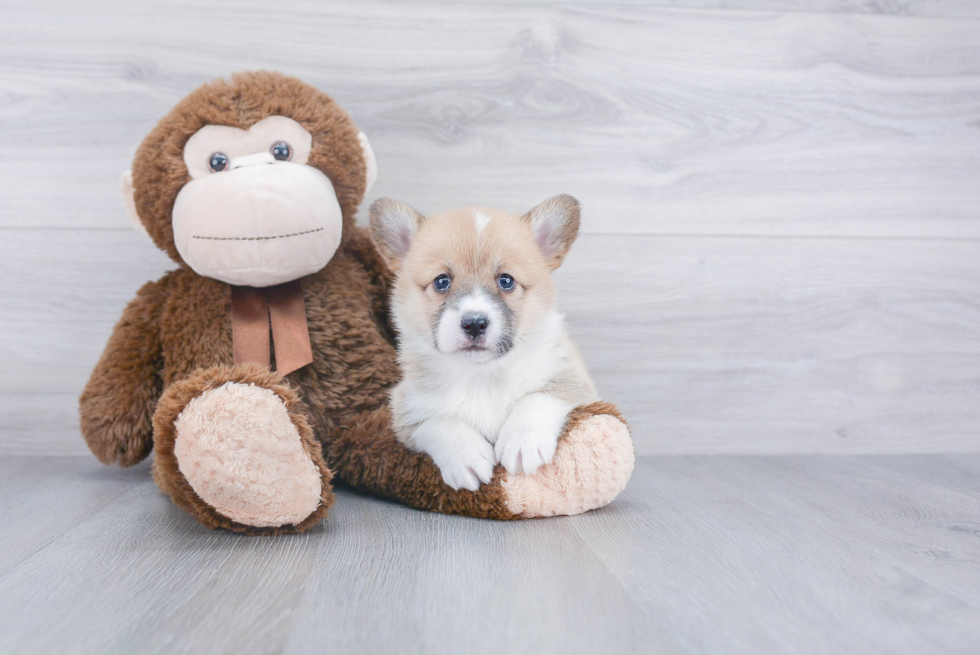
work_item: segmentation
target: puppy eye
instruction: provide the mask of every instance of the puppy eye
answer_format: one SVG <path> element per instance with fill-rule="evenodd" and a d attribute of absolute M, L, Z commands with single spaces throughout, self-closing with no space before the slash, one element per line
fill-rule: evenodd
<path fill-rule="evenodd" d="M 279 161 L 287 161 L 291 158 L 292 150 L 289 144 L 284 141 L 281 141 L 274 144 L 270 149 L 270 151 L 274 158 Z"/>
<path fill-rule="evenodd" d="M 437 276 L 433 282 L 433 285 L 436 290 L 441 293 L 447 291 L 451 284 L 451 279 L 447 274 L 442 274 Z"/>
<path fill-rule="evenodd" d="M 514 278 L 510 275 L 505 273 L 501 273 L 497 278 L 498 284 L 501 289 L 505 291 L 513 291 L 515 283 Z"/>
<path fill-rule="evenodd" d="M 209 163 L 209 167 L 212 172 L 220 172 L 227 169 L 229 162 L 228 158 L 224 153 L 216 152 L 210 156 Z"/>

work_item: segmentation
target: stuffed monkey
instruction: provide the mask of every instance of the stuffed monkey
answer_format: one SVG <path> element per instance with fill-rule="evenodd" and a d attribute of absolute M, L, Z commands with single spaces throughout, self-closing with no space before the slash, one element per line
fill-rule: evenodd
<path fill-rule="evenodd" d="M 331 98 L 294 78 L 271 72 L 252 72 L 204 85 L 180 102 L 144 140 L 122 182 L 123 200 L 132 221 L 180 266 L 160 279 L 143 286 L 124 311 L 80 399 L 81 430 L 91 450 L 105 464 L 133 465 L 155 451 L 152 471 L 159 488 L 206 526 L 254 534 L 301 533 L 325 518 L 333 501 L 332 479 L 358 490 L 427 510 L 500 520 L 577 513 L 609 503 L 624 487 L 634 464 L 629 432 L 613 406 L 601 402 L 573 410 L 552 463 L 530 476 L 514 476 L 499 466 L 492 481 L 474 492 L 449 488 L 428 456 L 410 451 L 394 437 L 387 407 L 388 390 L 398 379 L 395 338 L 386 308 L 390 274 L 364 231 L 355 225 L 356 210 L 377 172 L 367 139 Z"/>

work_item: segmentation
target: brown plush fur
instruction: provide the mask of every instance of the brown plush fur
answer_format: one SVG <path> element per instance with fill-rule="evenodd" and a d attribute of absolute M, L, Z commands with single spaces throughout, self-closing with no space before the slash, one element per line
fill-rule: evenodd
<path fill-rule="evenodd" d="M 385 308 L 391 276 L 367 235 L 354 225 L 354 214 L 365 190 L 365 164 L 353 121 L 329 97 L 295 79 L 273 72 L 242 74 L 204 86 L 188 96 L 151 132 L 135 155 L 133 174 L 137 212 L 156 244 L 182 266 L 157 281 L 146 284 L 124 311 L 80 399 L 81 431 L 94 454 L 104 463 L 135 464 L 157 448 L 154 476 L 161 489 L 209 528 L 225 528 L 253 534 L 273 534 L 306 530 L 327 514 L 332 499 L 330 467 L 353 488 L 430 510 L 496 519 L 514 518 L 503 501 L 499 468 L 494 482 L 477 492 L 456 492 L 445 485 L 429 456 L 409 452 L 393 435 L 386 406 L 389 388 L 398 380 L 394 339 Z M 263 368 L 233 366 L 229 285 L 196 274 L 183 264 L 172 240 L 171 213 L 177 193 L 190 180 L 181 152 L 188 138 L 206 124 L 245 128 L 270 115 L 285 115 L 301 123 L 314 137 L 309 163 L 330 177 L 342 208 L 344 225 L 341 247 L 323 270 L 302 279 L 314 362 L 283 379 Z M 174 456 L 175 419 L 192 398 L 229 381 L 259 384 L 281 396 L 323 481 L 322 503 L 315 513 L 297 525 L 258 529 L 231 521 L 201 500 L 180 472 Z M 313 445 L 313 438 L 322 443 L 327 464 Z M 615 411 L 604 406 L 577 416 Z"/>
<path fill-rule="evenodd" d="M 158 398 L 163 390 L 160 314 L 169 292 L 165 277 L 161 282 L 151 282 L 144 285 L 126 308 L 114 329 L 103 353 L 80 399 L 80 424 L 82 433 L 91 450 L 102 463 L 109 464 L 116 462 L 123 466 L 130 466 L 143 460 L 152 450 L 152 417 Z"/>

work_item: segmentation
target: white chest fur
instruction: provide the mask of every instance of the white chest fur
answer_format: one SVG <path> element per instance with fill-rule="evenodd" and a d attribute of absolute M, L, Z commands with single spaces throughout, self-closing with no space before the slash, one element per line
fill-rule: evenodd
<path fill-rule="evenodd" d="M 459 421 L 472 427 L 491 443 L 495 442 L 503 425 L 517 401 L 531 393 L 541 390 L 550 383 L 568 363 L 563 347 L 563 332 L 559 329 L 554 335 L 532 347 L 515 348 L 512 352 L 496 361 L 483 364 L 472 363 L 434 353 L 405 362 L 405 379 L 393 390 L 392 403 L 396 426 L 400 433 L 410 431 L 411 426 L 435 418 Z"/>

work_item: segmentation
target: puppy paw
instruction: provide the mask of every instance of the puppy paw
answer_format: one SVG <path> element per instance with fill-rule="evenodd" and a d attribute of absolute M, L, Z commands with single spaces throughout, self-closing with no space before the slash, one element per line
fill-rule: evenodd
<path fill-rule="evenodd" d="M 494 447 L 495 458 L 511 474 L 533 474 L 542 466 L 551 463 L 554 457 L 559 437 L 567 420 L 569 407 L 561 401 L 543 394 L 532 394 L 518 403 L 503 426 Z"/>
<path fill-rule="evenodd" d="M 555 454 L 560 428 L 556 429 L 530 423 L 507 422 L 502 430 L 494 448 L 494 452 L 497 459 L 510 474 L 532 474 L 540 467 L 551 462 Z"/>
<path fill-rule="evenodd" d="M 456 490 L 465 489 L 471 491 L 477 491 L 481 484 L 491 482 L 496 462 L 493 447 L 479 432 L 464 424 L 451 422 L 430 421 L 420 425 L 413 435 L 416 448 L 430 455 L 436 465 L 440 470 L 446 484 Z"/>
<path fill-rule="evenodd" d="M 471 491 L 477 491 L 481 484 L 488 483 L 492 478 L 495 464 L 492 446 L 485 441 L 486 449 L 479 449 L 472 452 L 458 453 L 453 455 L 441 462 L 436 461 L 442 473 L 443 479 L 447 485 L 457 490 L 464 489 Z"/>

